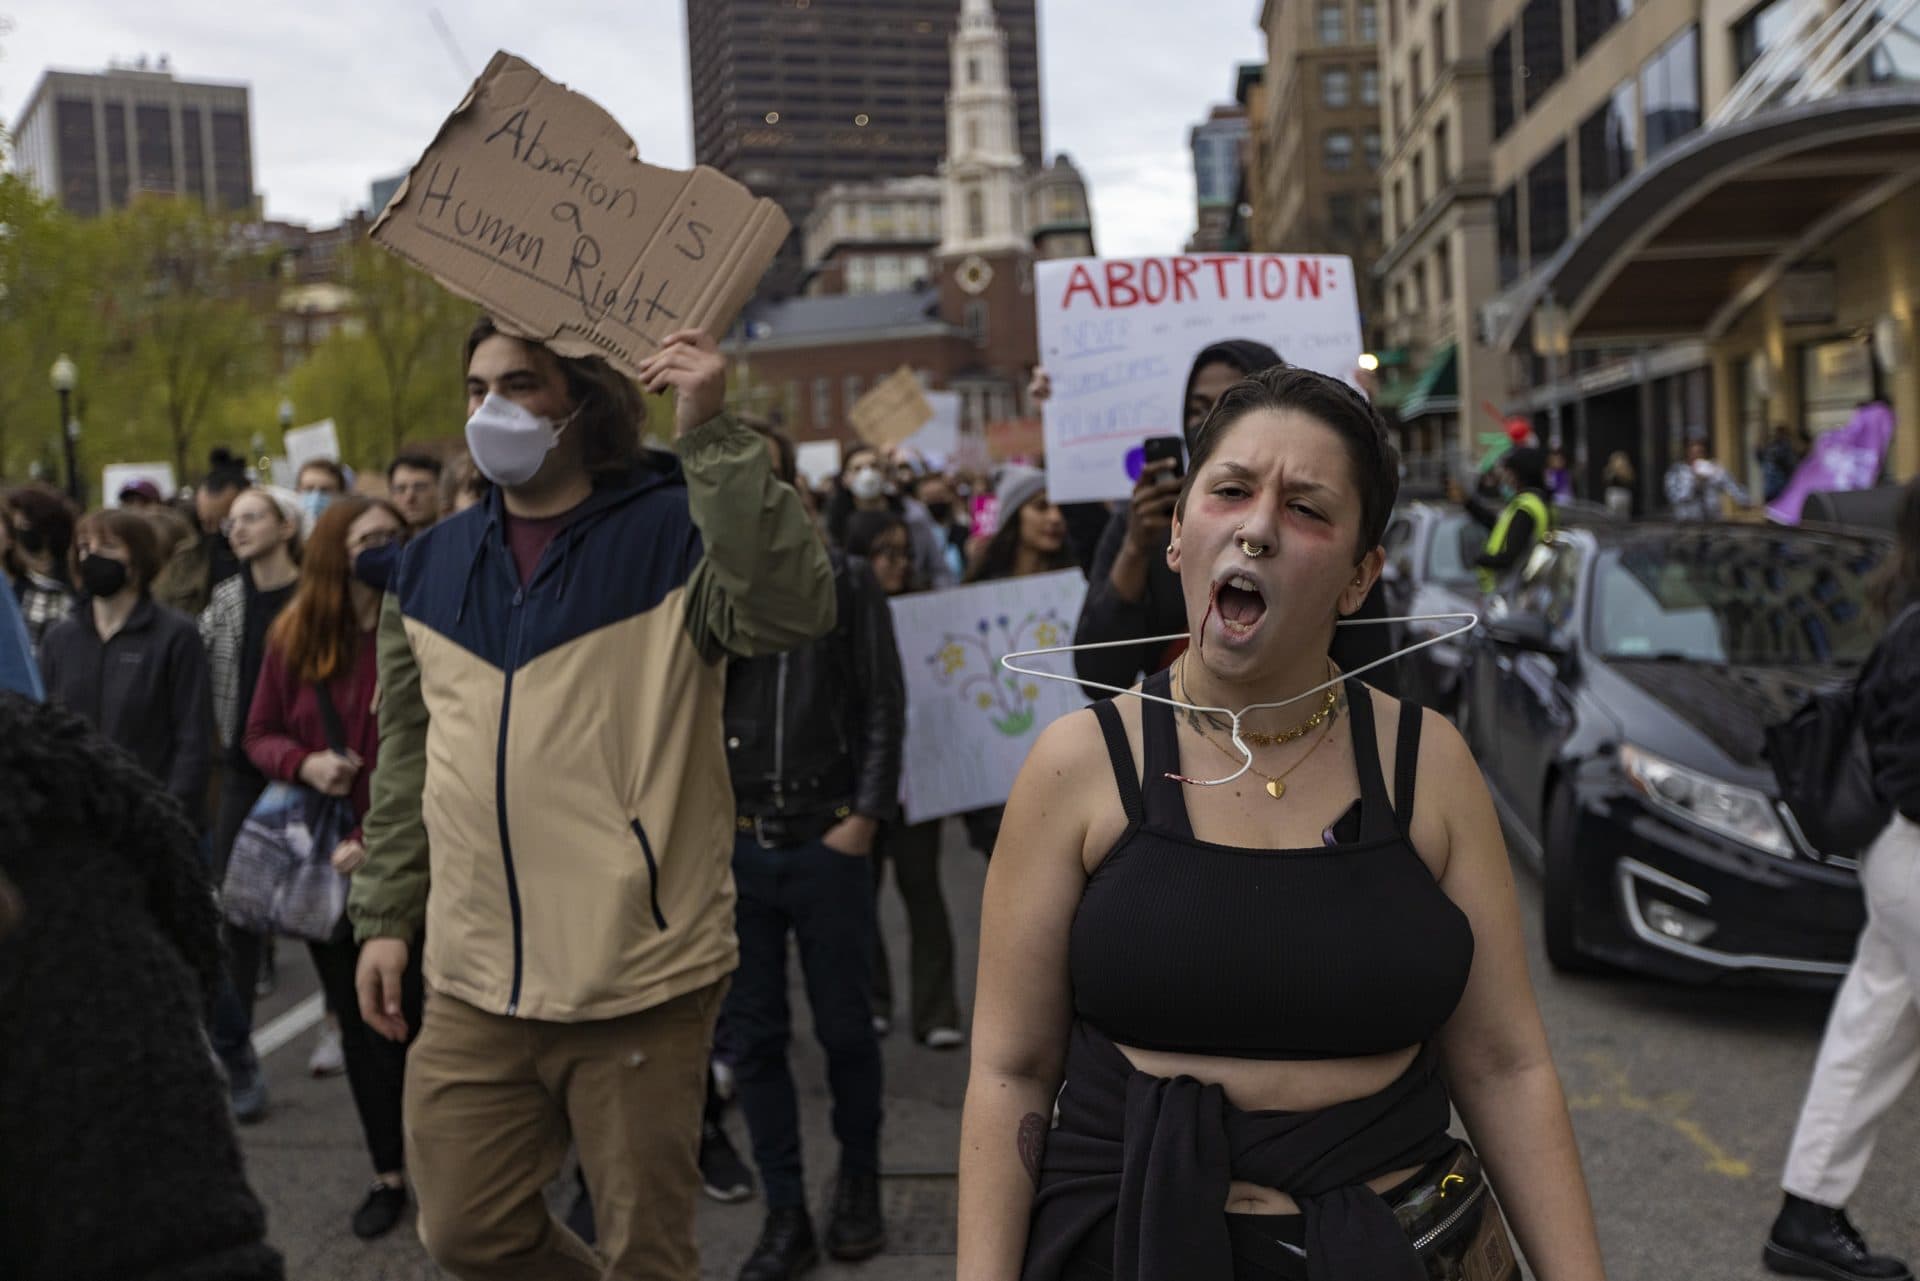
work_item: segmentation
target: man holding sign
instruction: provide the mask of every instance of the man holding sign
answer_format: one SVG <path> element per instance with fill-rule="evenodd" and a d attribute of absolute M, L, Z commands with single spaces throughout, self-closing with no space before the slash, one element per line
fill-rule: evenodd
<path fill-rule="evenodd" d="M 599 1243 L 616 1277 L 696 1278 L 693 1212 L 699 1177 L 695 1162 L 713 1023 L 737 956 L 732 878 L 733 804 L 721 731 L 725 658 L 776 652 L 828 633 L 836 618 L 831 566 L 793 490 L 775 479 L 761 438 L 722 412 L 726 364 L 707 334 L 677 332 L 638 370 L 648 391 L 675 390 L 679 460 L 641 449 L 642 400 L 626 377 L 598 357 L 566 358 L 481 322 L 467 342 L 468 448 L 496 487 L 487 499 L 408 544 L 386 598 L 379 639 L 381 749 L 365 831 L 368 861 L 353 877 L 350 912 L 363 947 L 357 976 L 363 1015 L 383 1035 L 405 1038 L 399 980 L 424 928 L 427 1009 L 408 1062 L 405 1123 L 423 1240 L 439 1266 L 458 1278 L 601 1278 L 602 1263 L 549 1214 L 541 1194 L 574 1137 L 596 1208 Z"/>

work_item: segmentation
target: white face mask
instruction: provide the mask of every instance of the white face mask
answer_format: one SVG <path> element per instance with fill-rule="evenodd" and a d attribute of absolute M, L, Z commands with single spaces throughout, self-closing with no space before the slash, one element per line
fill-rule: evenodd
<path fill-rule="evenodd" d="M 851 473 L 848 484 L 849 490 L 855 499 L 862 501 L 870 501 L 881 496 L 885 488 L 885 481 L 879 469 L 863 467 Z"/>
<path fill-rule="evenodd" d="M 572 415 L 558 423 L 535 414 L 513 400 L 490 392 L 466 423 L 465 436 L 475 466 L 492 482 L 509 488 L 527 483 L 539 470 L 549 452 L 557 445 L 561 430 L 571 421 Z"/>

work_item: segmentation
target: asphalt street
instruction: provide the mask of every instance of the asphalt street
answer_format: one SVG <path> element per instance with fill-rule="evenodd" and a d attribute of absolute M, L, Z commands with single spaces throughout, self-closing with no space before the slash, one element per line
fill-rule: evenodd
<path fill-rule="evenodd" d="M 1529 928 L 1535 984 L 1577 1128 L 1610 1276 L 1617 1281 L 1760 1278 L 1759 1248 L 1778 1201 L 1777 1178 L 1831 998 L 1758 989 L 1680 987 L 1621 977 L 1567 978 L 1550 971 L 1538 940 L 1538 885 L 1524 870 L 1519 885 Z M 280 988 L 261 1007 L 257 1027 L 295 1034 L 266 1058 L 275 1107 L 268 1120 L 243 1132 L 251 1180 L 268 1205 L 271 1240 L 285 1252 L 294 1281 L 379 1281 L 438 1277 L 413 1234 L 411 1216 L 383 1242 L 363 1243 L 351 1236 L 347 1221 L 371 1174 L 345 1080 L 310 1080 L 305 1071 L 314 1033 L 302 1029 L 316 988 L 302 946 L 282 942 Z M 889 1252 L 863 1266 L 824 1265 L 814 1276 L 906 1281 L 952 1276 L 954 1167 L 967 1052 L 930 1052 L 899 1031 L 886 1041 L 887 1115 L 882 1158 L 891 1237 Z M 1852 1214 L 1877 1248 L 1920 1259 L 1920 1090 L 1896 1104 Z M 822 1058 L 813 1042 L 796 982 L 796 1074 L 805 1111 L 808 1177 L 823 1204 L 834 1161 Z M 983 863 L 950 823 L 942 873 L 960 944 L 963 1003 L 970 997 Z M 702 1201 L 699 1225 L 704 1277 L 733 1278 L 760 1228 L 760 1204 L 724 1206 Z M 881 914 L 903 990 L 906 929 L 903 911 L 889 887 Z M 745 1152 L 745 1125 L 736 1112 L 727 1124 Z"/>

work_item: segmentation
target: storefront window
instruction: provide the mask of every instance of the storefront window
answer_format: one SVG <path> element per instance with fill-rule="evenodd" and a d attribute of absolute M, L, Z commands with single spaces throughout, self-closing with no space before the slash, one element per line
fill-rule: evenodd
<path fill-rule="evenodd" d="M 1875 368 L 1869 344 L 1864 340 L 1847 338 L 1810 344 L 1801 348 L 1802 425 L 1814 436 L 1845 425 L 1860 404 L 1876 398 Z"/>
<path fill-rule="evenodd" d="M 1649 162 L 1673 143 L 1700 126 L 1701 119 L 1699 81 L 1697 28 L 1689 27 L 1649 60 L 1642 69 L 1640 83 L 1647 156 Z"/>

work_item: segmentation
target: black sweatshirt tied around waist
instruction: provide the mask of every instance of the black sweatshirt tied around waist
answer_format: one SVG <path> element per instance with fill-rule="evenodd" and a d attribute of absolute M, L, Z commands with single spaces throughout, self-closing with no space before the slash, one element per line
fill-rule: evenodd
<path fill-rule="evenodd" d="M 1426 1281 L 1426 1272 L 1386 1201 L 1366 1183 L 1383 1175 L 1424 1165 L 1452 1151 L 1449 1099 L 1429 1044 L 1394 1083 L 1372 1095 L 1311 1112 L 1244 1111 L 1228 1103 L 1221 1087 L 1188 1077 L 1160 1078 L 1136 1070 L 1112 1041 L 1084 1021 L 1076 1021 L 1070 1041 L 1058 1125 L 1049 1135 L 1033 1212 L 1022 1281 L 1057 1281 L 1088 1234 L 1113 1215 L 1115 1281 L 1233 1281 L 1235 1252 L 1226 1204 L 1233 1179 L 1283 1191 L 1299 1204 L 1304 1220 L 1307 1276 L 1313 1281 Z"/>

